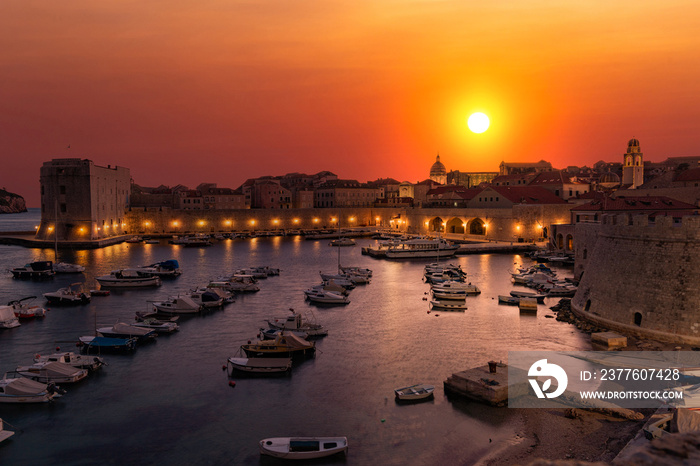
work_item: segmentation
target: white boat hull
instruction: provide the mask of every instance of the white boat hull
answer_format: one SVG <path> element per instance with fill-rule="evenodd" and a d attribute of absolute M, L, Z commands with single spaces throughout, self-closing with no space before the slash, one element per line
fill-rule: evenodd
<path fill-rule="evenodd" d="M 271 438 L 260 440 L 260 454 L 287 459 L 310 459 L 326 457 L 340 453 L 347 454 L 348 446 L 346 437 L 305 437 L 301 438 Z"/>

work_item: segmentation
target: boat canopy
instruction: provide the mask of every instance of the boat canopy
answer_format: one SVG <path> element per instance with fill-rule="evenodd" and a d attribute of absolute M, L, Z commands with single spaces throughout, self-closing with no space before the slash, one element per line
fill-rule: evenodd
<path fill-rule="evenodd" d="M 279 338 L 279 343 L 288 345 L 291 348 L 308 348 L 310 344 L 309 342 L 293 334 L 289 333 L 283 333 Z"/>
<path fill-rule="evenodd" d="M 39 393 L 46 391 L 46 384 L 38 382 L 25 378 L 15 378 L 12 382 L 5 385 L 4 390 L 5 394 L 19 396 L 33 396 Z"/>
<path fill-rule="evenodd" d="M 171 259 L 159 263 L 160 267 L 164 269 L 171 270 L 175 270 L 179 268 L 179 264 L 177 260 Z"/>

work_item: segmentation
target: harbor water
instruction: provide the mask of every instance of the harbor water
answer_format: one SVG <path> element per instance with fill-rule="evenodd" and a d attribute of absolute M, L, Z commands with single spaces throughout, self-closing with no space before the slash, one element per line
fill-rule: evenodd
<path fill-rule="evenodd" d="M 95 296 L 87 306 L 51 307 L 45 319 L 25 321 L 17 328 L 0 331 L 0 372 L 31 363 L 33 355 L 76 350 L 77 337 L 94 334 L 96 326 L 133 321 L 135 311 L 149 311 L 149 302 L 187 291 L 242 267 L 267 265 L 281 270 L 281 274 L 260 281 L 260 292 L 237 295 L 234 304 L 180 321 L 180 331 L 140 347 L 131 355 L 105 355 L 108 365 L 78 384 L 63 386 L 68 392 L 51 404 L 19 405 L 0 404 L 0 415 L 18 434 L 0 446 L 0 464 L 56 464 L 67 465 L 124 464 L 277 464 L 276 460 L 259 456 L 258 441 L 269 436 L 348 436 L 349 456 L 327 458 L 314 464 L 471 464 L 508 446 L 514 436 L 513 411 L 446 397 L 441 383 L 454 372 L 485 364 L 490 360 L 507 360 L 509 350 L 589 350 L 588 338 L 569 325 L 544 316 L 558 299 L 547 300 L 536 315 L 520 315 L 517 307 L 499 305 L 497 296 L 513 290 L 509 272 L 532 261 L 517 255 L 473 255 L 454 258 L 483 293 L 467 298 L 467 312 L 429 311 L 428 286 L 422 280 L 425 261 L 384 261 L 361 255 L 359 249 L 375 240 L 357 240 L 358 246 L 339 249 L 341 265 L 367 267 L 374 271 L 372 283 L 355 288 L 346 307 L 317 307 L 305 301 L 303 290 L 320 282 L 319 271 L 336 272 L 339 252 L 326 241 L 309 241 L 300 236 L 215 241 L 213 247 L 191 248 L 167 244 L 120 244 L 96 250 L 59 251 L 59 260 L 86 266 L 84 274 L 60 275 L 42 282 L 15 280 L 7 270 L 35 260 L 55 260 L 54 250 L 0 245 L 0 302 L 37 295 L 36 304 L 45 305 L 41 294 L 77 282 L 96 289 L 95 277 L 126 266 L 145 265 L 168 259 L 177 259 L 184 274 L 155 288 L 113 291 L 110 296 Z M 317 357 L 295 364 L 291 376 L 278 378 L 230 378 L 222 369 L 228 358 L 238 354 L 240 345 L 254 339 L 269 318 L 287 317 L 290 307 L 329 328 L 329 335 L 316 341 Z M 419 382 L 437 386 L 433 400 L 404 406 L 395 402 L 393 389 Z M 31 230 L 36 220 L 29 215 L 20 229 Z"/>

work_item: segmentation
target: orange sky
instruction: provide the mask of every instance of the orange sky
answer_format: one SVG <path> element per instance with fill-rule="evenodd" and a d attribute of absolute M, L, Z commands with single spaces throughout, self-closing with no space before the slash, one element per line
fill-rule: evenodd
<path fill-rule="evenodd" d="M 638 137 L 646 160 L 659 161 L 669 156 L 698 155 L 693 137 L 700 126 L 700 3 L 688 1 L 456 1 L 167 0 L 61 0 L 3 0 L 0 4 L 0 134 L 2 161 L 0 186 L 25 196 L 30 206 L 39 205 L 39 168 L 44 161 L 60 157 L 89 158 L 100 164 L 128 166 L 136 183 L 147 185 L 212 182 L 237 188 L 246 178 L 297 171 L 311 173 L 325 170 L 362 181 L 385 177 L 414 181 L 425 179 L 438 151 L 448 170 L 497 171 L 499 162 L 550 160 L 556 167 L 591 165 L 599 160 L 620 161 L 628 139 Z M 466 117 L 475 110 L 488 114 L 493 126 L 481 135 L 467 130 Z"/>

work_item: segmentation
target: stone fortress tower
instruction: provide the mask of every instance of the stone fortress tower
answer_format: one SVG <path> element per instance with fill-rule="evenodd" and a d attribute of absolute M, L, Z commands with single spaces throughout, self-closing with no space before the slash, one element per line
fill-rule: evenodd
<path fill-rule="evenodd" d="M 436 158 L 436 162 L 431 166 L 429 178 L 434 181 L 443 185 L 447 184 L 447 171 L 444 165 L 440 162 L 440 158 L 439 153 Z"/>
<path fill-rule="evenodd" d="M 700 253 L 700 216 L 684 216 L 681 223 L 674 223 L 673 217 L 659 216 L 650 225 L 648 215 L 622 215 L 604 215 L 601 224 L 581 225 L 582 229 L 577 237 L 582 238 L 576 246 L 578 258 L 588 259 L 576 294 L 571 302 L 574 313 L 601 326 L 643 338 L 650 338 L 677 343 L 700 344 Z"/>
<path fill-rule="evenodd" d="M 630 140 L 629 139 L 627 151 L 624 155 L 622 185 L 629 185 L 632 190 L 643 184 L 644 180 L 644 170 L 643 153 L 640 152 L 640 144 L 638 139 L 634 138 Z"/>

